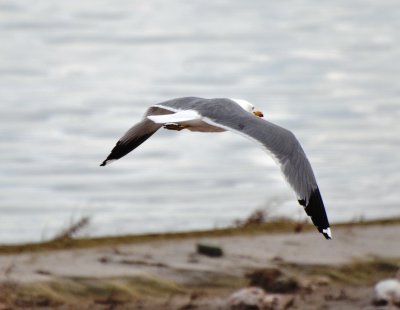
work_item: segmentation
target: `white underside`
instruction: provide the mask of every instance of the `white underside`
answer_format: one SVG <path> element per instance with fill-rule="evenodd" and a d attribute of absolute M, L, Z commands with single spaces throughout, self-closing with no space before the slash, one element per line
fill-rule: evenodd
<path fill-rule="evenodd" d="M 171 114 L 161 115 L 153 115 L 147 116 L 147 118 L 158 124 L 173 123 L 179 123 L 187 121 L 197 120 L 201 120 L 202 116 L 196 111 L 192 110 L 182 110 Z"/>
<path fill-rule="evenodd" d="M 225 129 L 205 121 L 205 118 L 196 111 L 194 110 L 177 110 L 167 107 L 161 105 L 157 105 L 157 106 L 171 111 L 176 113 L 174 113 L 163 115 L 151 115 L 146 117 L 155 123 L 160 124 L 175 123 L 183 126 L 187 129 L 191 131 L 202 132 L 221 132 L 227 130 Z"/>

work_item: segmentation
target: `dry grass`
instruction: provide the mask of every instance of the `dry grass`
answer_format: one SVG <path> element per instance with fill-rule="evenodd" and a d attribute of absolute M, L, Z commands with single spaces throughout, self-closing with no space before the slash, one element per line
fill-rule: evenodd
<path fill-rule="evenodd" d="M 137 277 L 102 278 L 60 278 L 45 282 L 36 282 L 27 284 L 7 283 L 0 284 L 0 306 L 5 305 L 5 309 L 33 309 L 38 308 L 43 309 L 56 309 L 60 307 L 64 309 L 134 309 L 139 308 L 140 304 L 164 303 L 177 298 L 186 301 L 198 295 L 211 296 L 228 294 L 232 290 L 246 285 L 245 279 L 228 276 L 211 276 L 194 285 L 184 287 L 175 283 L 161 279 L 143 276 Z"/>
<path fill-rule="evenodd" d="M 3 283 L 0 287 L 0 303 L 7 305 L 12 309 L 15 307 L 48 307 L 52 308 L 57 306 L 66 304 L 70 305 L 77 304 L 106 304 L 110 303 L 115 304 L 123 304 L 149 297 L 153 298 L 184 294 L 188 291 L 172 282 L 143 276 L 144 277 L 124 278 L 60 278 L 52 281 L 42 282 L 36 282 L 27 284 Z"/>
<path fill-rule="evenodd" d="M 83 217 L 81 218 L 75 222 L 71 222 L 69 226 L 64 229 L 51 240 L 55 241 L 58 241 L 68 239 L 72 239 L 78 232 L 82 230 L 89 225 L 90 221 L 90 217 Z"/>

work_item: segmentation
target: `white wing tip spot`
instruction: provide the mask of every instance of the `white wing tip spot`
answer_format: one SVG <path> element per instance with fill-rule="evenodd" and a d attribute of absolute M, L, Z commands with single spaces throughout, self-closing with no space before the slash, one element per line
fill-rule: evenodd
<path fill-rule="evenodd" d="M 329 227 L 327 228 L 322 230 L 322 233 L 327 235 L 329 238 L 330 239 L 332 239 L 332 236 L 330 228 Z"/>

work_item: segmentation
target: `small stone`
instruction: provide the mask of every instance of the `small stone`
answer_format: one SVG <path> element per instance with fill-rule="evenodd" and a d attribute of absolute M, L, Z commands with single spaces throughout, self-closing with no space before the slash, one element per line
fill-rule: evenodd
<path fill-rule="evenodd" d="M 198 245 L 197 243 L 197 253 L 203 255 L 211 257 L 222 257 L 223 255 L 223 250 L 218 246 L 203 243 L 199 243 Z"/>

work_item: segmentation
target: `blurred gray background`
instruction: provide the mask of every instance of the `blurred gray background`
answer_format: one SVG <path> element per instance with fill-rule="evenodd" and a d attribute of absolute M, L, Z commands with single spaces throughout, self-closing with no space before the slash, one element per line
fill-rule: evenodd
<path fill-rule="evenodd" d="M 92 219 L 88 234 L 93 235 L 170 231 L 222 227 L 246 216 L 257 208 L 267 208 L 270 215 L 301 219 L 306 217 L 273 161 L 257 145 L 232 133 L 210 134 L 159 131 L 153 138 L 122 160 L 104 168 L 98 166 L 124 132 L 139 119 L 149 105 L 180 96 L 245 98 L 263 111 L 267 119 L 293 131 L 302 143 L 313 166 L 332 222 L 365 218 L 399 216 L 400 184 L 400 104 L 399 99 L 400 11 L 396 0 L 330 1 L 309 0 L 265 1 L 217 0 L 213 1 L 155 0 L 144 1 L 120 0 L 54 1 L 0 0 L 0 243 L 44 240 L 51 237 L 70 221 L 87 215 Z"/>

